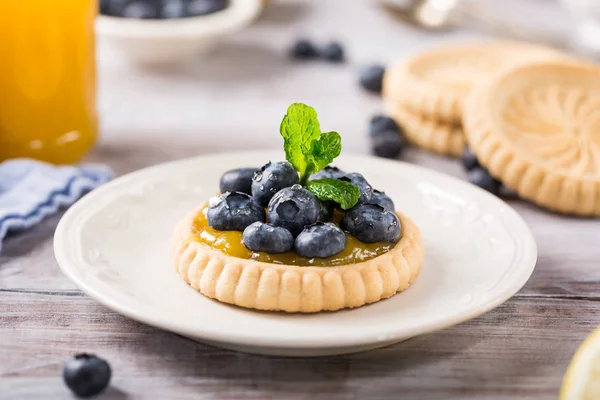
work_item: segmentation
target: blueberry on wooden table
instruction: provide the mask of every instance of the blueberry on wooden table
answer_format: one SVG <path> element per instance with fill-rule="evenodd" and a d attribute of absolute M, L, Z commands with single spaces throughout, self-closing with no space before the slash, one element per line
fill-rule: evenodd
<path fill-rule="evenodd" d="M 460 161 L 466 171 L 470 171 L 476 168 L 480 168 L 480 165 L 476 156 L 468 147 L 466 147 L 460 157 Z"/>
<path fill-rule="evenodd" d="M 468 181 L 473 184 L 495 195 L 499 195 L 500 190 L 502 183 L 490 175 L 488 171 L 481 167 L 476 167 L 468 172 Z"/>
<path fill-rule="evenodd" d="M 65 383 L 74 394 L 79 397 L 89 397 L 97 395 L 101 392 L 108 386 L 111 376 L 111 370 L 109 364 L 103 359 L 92 354 L 79 354 L 65 363 L 63 371 L 63 378 Z"/>
<path fill-rule="evenodd" d="M 291 51 L 291 57 L 295 59 L 302 60 L 313 59 L 318 56 L 318 52 L 314 45 L 309 40 L 305 39 L 298 39 L 294 44 Z"/>
<path fill-rule="evenodd" d="M 398 125 L 395 120 L 387 116 L 383 115 L 376 115 L 371 118 L 369 126 L 369 135 L 374 136 L 381 132 L 390 130 L 394 131 L 399 132 L 401 131 Z"/>
<path fill-rule="evenodd" d="M 399 134 L 398 131 L 390 130 L 386 130 L 376 134 L 376 135 L 371 138 L 371 145 L 373 153 L 377 156 L 385 158 L 397 158 L 405 148 L 406 144 L 404 137 Z"/>
<path fill-rule="evenodd" d="M 223 10 L 229 6 L 229 0 L 190 0 L 188 4 L 187 11 L 187 16 L 201 16 L 210 14 L 218 12 Z"/>
<path fill-rule="evenodd" d="M 381 93 L 382 89 L 383 78 L 385 71 L 385 67 L 381 65 L 374 65 L 363 69 L 360 73 L 359 82 L 362 87 L 366 90 L 373 93 Z"/>
<path fill-rule="evenodd" d="M 320 52 L 320 56 L 324 59 L 328 61 L 338 63 L 343 62 L 345 57 L 344 53 L 344 49 L 340 43 L 335 42 L 331 42 L 322 48 Z"/>
<path fill-rule="evenodd" d="M 339 253 L 345 249 L 346 245 L 346 237 L 343 231 L 337 225 L 332 223 L 317 222 L 309 226 L 305 227 L 303 231 L 298 235 L 295 241 L 295 248 L 297 253 L 301 256 L 309 258 L 327 258 Z"/>

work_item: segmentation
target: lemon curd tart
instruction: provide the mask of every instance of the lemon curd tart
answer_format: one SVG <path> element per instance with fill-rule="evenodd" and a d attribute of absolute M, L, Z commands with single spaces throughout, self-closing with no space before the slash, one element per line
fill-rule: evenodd
<path fill-rule="evenodd" d="M 424 250 L 419 228 L 406 216 L 395 210 L 393 202 L 385 193 L 373 190 L 367 179 L 358 173 L 347 173 L 329 165 L 341 150 L 341 138 L 337 132 L 321 133 L 314 109 L 303 104 L 294 104 L 289 107 L 281 126 L 287 161 L 269 162 L 261 168 L 242 168 L 226 172 L 222 177 L 219 187 L 221 193 L 188 214 L 176 227 L 171 246 L 171 255 L 177 271 L 189 285 L 207 297 L 226 303 L 261 310 L 293 312 L 315 312 L 357 307 L 389 297 L 409 287 L 419 274 L 423 260 Z"/>

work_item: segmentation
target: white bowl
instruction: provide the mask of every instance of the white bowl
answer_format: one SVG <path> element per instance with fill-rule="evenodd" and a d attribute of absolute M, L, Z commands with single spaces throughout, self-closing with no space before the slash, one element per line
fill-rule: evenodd
<path fill-rule="evenodd" d="M 162 19 L 144 20 L 105 16 L 98 16 L 96 30 L 98 37 L 133 61 L 144 64 L 169 64 L 187 60 L 216 46 L 219 40 L 225 36 L 245 28 L 258 17 L 263 8 L 263 0 L 231 0 L 229 7 L 216 13 L 203 16 L 174 19 Z"/>

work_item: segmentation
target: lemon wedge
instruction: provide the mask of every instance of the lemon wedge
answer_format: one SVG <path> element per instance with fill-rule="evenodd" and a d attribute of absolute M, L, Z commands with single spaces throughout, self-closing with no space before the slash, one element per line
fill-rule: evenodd
<path fill-rule="evenodd" d="M 560 400 L 596 400 L 600 399 L 600 328 L 598 328 L 582 343 L 576 352 L 568 368 L 561 386 Z"/>

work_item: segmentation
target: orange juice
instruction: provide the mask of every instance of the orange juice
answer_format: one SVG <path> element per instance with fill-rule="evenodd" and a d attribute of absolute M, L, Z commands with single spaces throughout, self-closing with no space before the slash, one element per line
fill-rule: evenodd
<path fill-rule="evenodd" d="M 81 159 L 94 144 L 97 134 L 94 22 L 97 10 L 97 0 L 0 0 L 0 160 L 19 157 L 29 157 L 56 163 L 74 163 Z"/>

